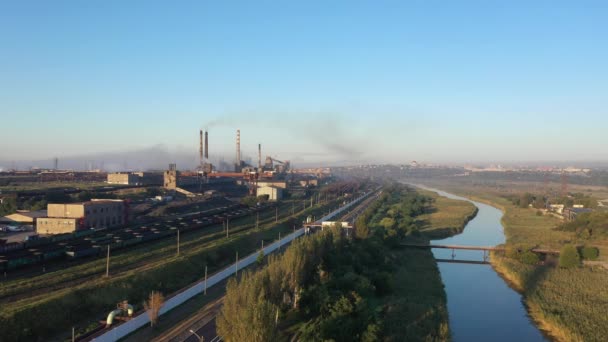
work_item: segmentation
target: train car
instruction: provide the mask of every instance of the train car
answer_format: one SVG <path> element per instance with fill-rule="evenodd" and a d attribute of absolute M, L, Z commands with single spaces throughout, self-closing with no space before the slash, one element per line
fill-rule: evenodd
<path fill-rule="evenodd" d="M 40 252 L 22 251 L 24 252 L 14 255 L 10 256 L 7 260 L 7 265 L 6 270 L 13 270 L 22 267 L 35 264 L 40 262 L 42 257 Z"/>
<path fill-rule="evenodd" d="M 47 261 L 61 258 L 65 256 L 66 247 L 50 247 L 40 251 L 42 254 L 42 259 L 43 261 Z"/>
<path fill-rule="evenodd" d="M 70 246 L 66 248 L 65 254 L 69 257 L 74 259 L 88 256 L 99 255 L 101 248 L 100 246 L 89 246 L 81 245 L 79 246 Z"/>

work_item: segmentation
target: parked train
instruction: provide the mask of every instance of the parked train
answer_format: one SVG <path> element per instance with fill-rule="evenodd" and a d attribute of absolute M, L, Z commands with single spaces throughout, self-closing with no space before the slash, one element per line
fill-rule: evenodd
<path fill-rule="evenodd" d="M 164 238 L 168 236 L 175 236 L 177 230 L 184 232 L 195 230 L 220 223 L 226 218 L 233 219 L 251 214 L 253 212 L 267 208 L 269 204 L 253 208 L 238 204 L 229 206 L 217 208 L 201 212 L 187 214 L 177 219 L 161 221 L 124 228 L 118 228 L 95 230 L 83 230 L 68 234 L 64 234 L 46 237 L 40 237 L 21 243 L 20 248 L 10 248 L 6 250 L 0 250 L 0 272 L 5 272 L 31 265 L 40 264 L 50 261 L 62 259 L 77 259 L 85 257 L 103 255 L 109 246 L 112 251 L 134 245 Z"/>

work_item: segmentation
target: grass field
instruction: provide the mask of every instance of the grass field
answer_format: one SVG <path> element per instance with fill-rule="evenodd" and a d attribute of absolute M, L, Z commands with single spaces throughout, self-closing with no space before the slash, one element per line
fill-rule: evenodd
<path fill-rule="evenodd" d="M 561 269 L 550 264 L 530 266 L 500 255 L 492 255 L 492 263 L 494 268 L 516 288 L 522 293 L 530 315 L 541 328 L 549 332 L 554 339 L 560 341 L 605 341 L 608 334 L 608 272 L 600 268 L 582 267 L 571 269 Z M 431 183 L 434 187 L 492 205 L 502 210 L 504 214 L 502 221 L 507 239 L 507 243 L 533 245 L 558 249 L 566 243 L 582 244 L 589 241 L 578 240 L 573 233 L 552 230 L 563 221 L 549 215 L 538 216 L 535 209 L 517 207 L 500 195 L 528 191 L 524 185 L 515 184 L 507 189 L 493 186 L 452 183 Z M 608 250 L 606 241 L 594 240 L 592 244 L 600 247 L 602 261 L 607 259 Z M 603 189 L 589 189 L 596 194 Z"/>

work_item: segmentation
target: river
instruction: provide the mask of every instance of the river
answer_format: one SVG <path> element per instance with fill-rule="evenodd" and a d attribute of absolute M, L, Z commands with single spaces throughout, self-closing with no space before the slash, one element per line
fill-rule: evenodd
<path fill-rule="evenodd" d="M 438 263 L 441 275 L 447 295 L 447 304 L 453 341 L 545 341 L 546 339 L 529 317 L 523 304 L 521 295 L 509 287 L 505 281 L 488 265 Z M 467 224 L 463 233 L 446 239 L 433 241 L 443 244 L 491 246 L 503 243 L 505 239 L 501 222 L 502 212 L 494 207 L 438 190 L 416 185 L 449 198 L 469 201 L 478 207 L 479 211 L 476 217 Z M 483 251 L 457 251 L 454 259 L 481 261 L 483 257 Z M 437 249 L 432 251 L 436 258 L 449 259 L 453 256 L 451 250 Z"/>

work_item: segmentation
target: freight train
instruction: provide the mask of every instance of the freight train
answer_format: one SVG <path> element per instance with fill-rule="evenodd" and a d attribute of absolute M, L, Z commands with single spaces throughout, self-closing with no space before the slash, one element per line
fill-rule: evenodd
<path fill-rule="evenodd" d="M 32 265 L 63 259 L 77 259 L 85 257 L 103 255 L 109 246 L 112 251 L 130 246 L 164 238 L 168 236 L 175 236 L 178 229 L 182 232 L 192 231 L 223 222 L 227 218 L 231 220 L 236 218 L 245 216 L 257 211 L 266 209 L 271 204 L 266 204 L 253 208 L 238 204 L 234 204 L 201 212 L 186 214 L 176 219 L 139 225 L 126 228 L 118 228 L 95 230 L 83 230 L 72 233 L 32 239 L 19 244 L 19 248 L 14 247 L 16 243 L 0 246 L 0 272 L 5 272 Z"/>

